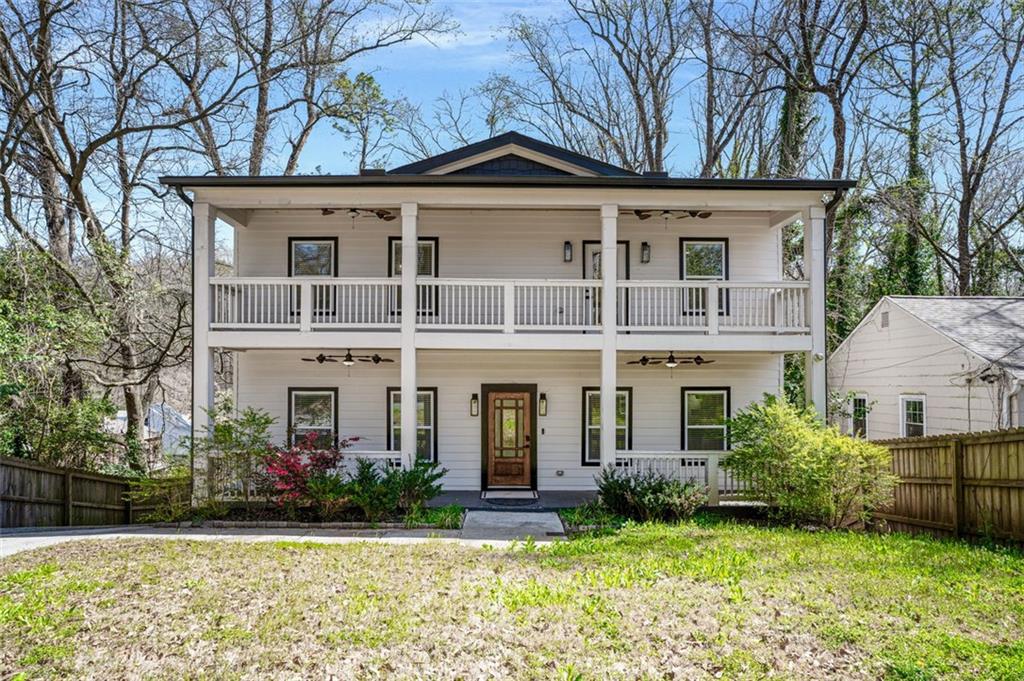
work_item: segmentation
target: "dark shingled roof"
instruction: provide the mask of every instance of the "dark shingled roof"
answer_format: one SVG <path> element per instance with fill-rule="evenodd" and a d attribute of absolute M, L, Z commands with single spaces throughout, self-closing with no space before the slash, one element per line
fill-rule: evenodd
<path fill-rule="evenodd" d="M 975 354 L 1007 370 L 1019 379 L 1024 380 L 1024 297 L 929 297 L 889 296 L 891 301 L 929 326 Z"/>

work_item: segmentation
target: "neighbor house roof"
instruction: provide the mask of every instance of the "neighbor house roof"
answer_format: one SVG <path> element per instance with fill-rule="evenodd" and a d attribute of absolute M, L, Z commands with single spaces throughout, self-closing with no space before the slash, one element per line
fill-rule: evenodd
<path fill-rule="evenodd" d="M 372 187 L 381 186 L 473 186 L 642 188 L 647 189 L 806 190 L 833 192 L 853 187 L 857 182 L 842 179 L 762 178 L 739 179 L 731 178 L 676 178 L 663 173 L 642 175 L 515 132 L 510 132 L 386 171 L 368 171 L 358 175 L 226 176 L 166 176 L 159 178 L 162 184 L 181 187 L 336 186 Z"/>
<path fill-rule="evenodd" d="M 1000 366 L 1024 381 L 1024 297 L 938 297 L 888 296 L 889 300 L 933 329 L 987 361 Z"/>

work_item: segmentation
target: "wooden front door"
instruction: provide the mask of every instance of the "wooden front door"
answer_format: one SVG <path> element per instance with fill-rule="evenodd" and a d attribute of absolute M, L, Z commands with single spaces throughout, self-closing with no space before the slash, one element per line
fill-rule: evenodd
<path fill-rule="evenodd" d="M 515 390 L 487 392 L 487 430 L 485 439 L 487 463 L 487 487 L 530 487 L 532 483 L 531 473 L 533 452 L 532 435 L 532 392 Z"/>

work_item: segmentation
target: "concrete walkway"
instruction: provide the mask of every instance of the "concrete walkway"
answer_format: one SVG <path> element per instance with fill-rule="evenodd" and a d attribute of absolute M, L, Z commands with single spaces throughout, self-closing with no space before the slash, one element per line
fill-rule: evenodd
<path fill-rule="evenodd" d="M 558 516 L 552 512 L 468 511 L 462 530 L 335 530 L 311 528 L 252 529 L 203 527 L 193 528 L 160 528 L 149 525 L 138 525 L 80 528 L 42 528 L 34 530 L 0 531 L 0 558 L 24 551 L 71 541 L 125 539 L 185 539 L 189 540 L 258 542 L 275 541 L 302 541 L 314 543 L 347 543 L 359 541 L 375 541 L 397 544 L 410 544 L 431 541 L 447 541 L 475 547 L 487 546 L 504 547 L 532 536 L 536 542 L 548 542 L 564 536 L 564 529 Z"/>

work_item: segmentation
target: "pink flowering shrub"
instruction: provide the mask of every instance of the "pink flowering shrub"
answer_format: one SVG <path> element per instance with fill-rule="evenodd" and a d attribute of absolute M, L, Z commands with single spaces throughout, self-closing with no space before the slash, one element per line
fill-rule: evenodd
<path fill-rule="evenodd" d="M 308 501 L 311 496 L 309 486 L 310 481 L 335 471 L 339 466 L 343 458 L 343 451 L 361 438 L 355 437 L 339 440 L 338 445 L 326 448 L 320 447 L 317 434 L 311 432 L 302 440 L 287 448 L 275 448 L 265 458 L 265 470 L 278 497 L 279 503 L 284 504 Z"/>

